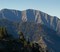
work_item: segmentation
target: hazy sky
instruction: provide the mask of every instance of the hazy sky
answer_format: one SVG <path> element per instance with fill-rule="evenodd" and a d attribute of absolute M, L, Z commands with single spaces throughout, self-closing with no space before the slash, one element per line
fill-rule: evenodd
<path fill-rule="evenodd" d="M 39 10 L 49 14 L 53 16 L 55 16 L 60 17 L 60 0 L 0 0 L 0 10 L 4 8 L 13 9 L 20 10 L 33 9 Z"/>

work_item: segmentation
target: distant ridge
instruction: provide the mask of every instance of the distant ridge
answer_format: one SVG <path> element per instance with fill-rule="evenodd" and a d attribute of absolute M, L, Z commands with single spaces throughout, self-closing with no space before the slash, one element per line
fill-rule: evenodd
<path fill-rule="evenodd" d="M 58 17 L 54 16 L 52 16 L 41 11 L 33 9 L 29 9 L 21 11 L 12 9 L 8 9 L 7 8 L 0 10 L 0 18 L 5 18 L 12 21 L 18 21 L 16 22 L 23 21 L 32 21 L 38 23 L 42 23 L 48 26 L 53 27 L 54 30 L 58 30 L 58 28 L 60 28 L 59 26 L 60 22 L 59 24 L 60 21 Z M 8 14 L 8 15 L 7 16 L 7 14 Z M 59 31 L 59 33 L 60 33 L 60 32 Z"/>

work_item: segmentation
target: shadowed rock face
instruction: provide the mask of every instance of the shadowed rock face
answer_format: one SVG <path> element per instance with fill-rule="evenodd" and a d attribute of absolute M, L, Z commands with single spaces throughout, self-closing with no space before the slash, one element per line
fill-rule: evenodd
<path fill-rule="evenodd" d="M 59 44 L 60 44 L 59 42 L 60 38 L 60 34 L 59 36 L 60 32 L 60 19 L 55 16 L 51 16 L 43 12 L 36 10 L 30 9 L 22 11 L 7 9 L 2 9 L 0 12 L 0 26 L 5 26 L 7 29 L 9 34 L 14 34 L 12 35 L 16 38 L 17 37 L 18 38 L 19 37 L 17 32 L 20 31 L 22 31 L 23 32 L 26 39 L 26 41 L 28 36 L 31 42 L 32 41 L 36 41 L 37 42 L 44 47 L 44 44 L 46 48 L 46 46 L 50 49 L 51 49 L 56 52 L 60 52 L 60 50 L 57 48 L 60 48 Z M 41 38 L 42 36 L 42 40 Z"/>

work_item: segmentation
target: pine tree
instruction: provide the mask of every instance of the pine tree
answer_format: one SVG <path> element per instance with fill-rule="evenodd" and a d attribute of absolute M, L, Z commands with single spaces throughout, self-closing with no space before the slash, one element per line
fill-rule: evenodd
<path fill-rule="evenodd" d="M 4 32 L 4 28 L 2 27 L 0 27 L 0 39 L 3 39 L 5 35 Z"/>
<path fill-rule="evenodd" d="M 19 32 L 19 39 L 24 42 L 25 39 L 23 33 L 21 32 Z"/>

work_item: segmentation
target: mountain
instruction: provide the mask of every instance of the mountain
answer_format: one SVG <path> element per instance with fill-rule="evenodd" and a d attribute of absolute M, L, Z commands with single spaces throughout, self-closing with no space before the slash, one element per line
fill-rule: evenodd
<path fill-rule="evenodd" d="M 26 21 L 31 22 L 40 23 L 46 25 L 50 28 L 52 28 L 57 31 L 58 31 L 59 34 L 60 32 L 59 28 L 60 29 L 59 25 L 60 23 L 60 19 L 59 18 L 55 16 L 51 16 L 43 12 L 37 10 L 29 9 L 22 11 L 15 10 L 7 9 L 2 9 L 0 12 L 0 19 L 7 19 L 11 21 L 17 22 L 24 21 L 25 22 Z"/>
<path fill-rule="evenodd" d="M 4 26 L 3 27 L 5 26 L 7 29 L 9 34 L 11 34 L 16 38 L 17 37 L 18 38 L 19 37 L 17 32 L 20 31 L 22 31 L 23 32 L 26 39 L 26 41 L 29 36 L 30 41 L 37 42 L 41 45 L 43 46 L 41 47 L 45 49 L 47 46 L 48 48 L 50 51 L 50 52 L 54 51 L 55 52 L 60 52 L 60 48 L 59 50 L 60 46 L 59 44 L 60 44 L 59 40 L 60 42 L 60 19 L 58 17 L 49 15 L 50 14 L 47 14 L 38 10 L 31 9 L 23 10 L 23 11 L 8 9 L 3 9 L 1 10 L 0 11 L 0 26 Z"/>

